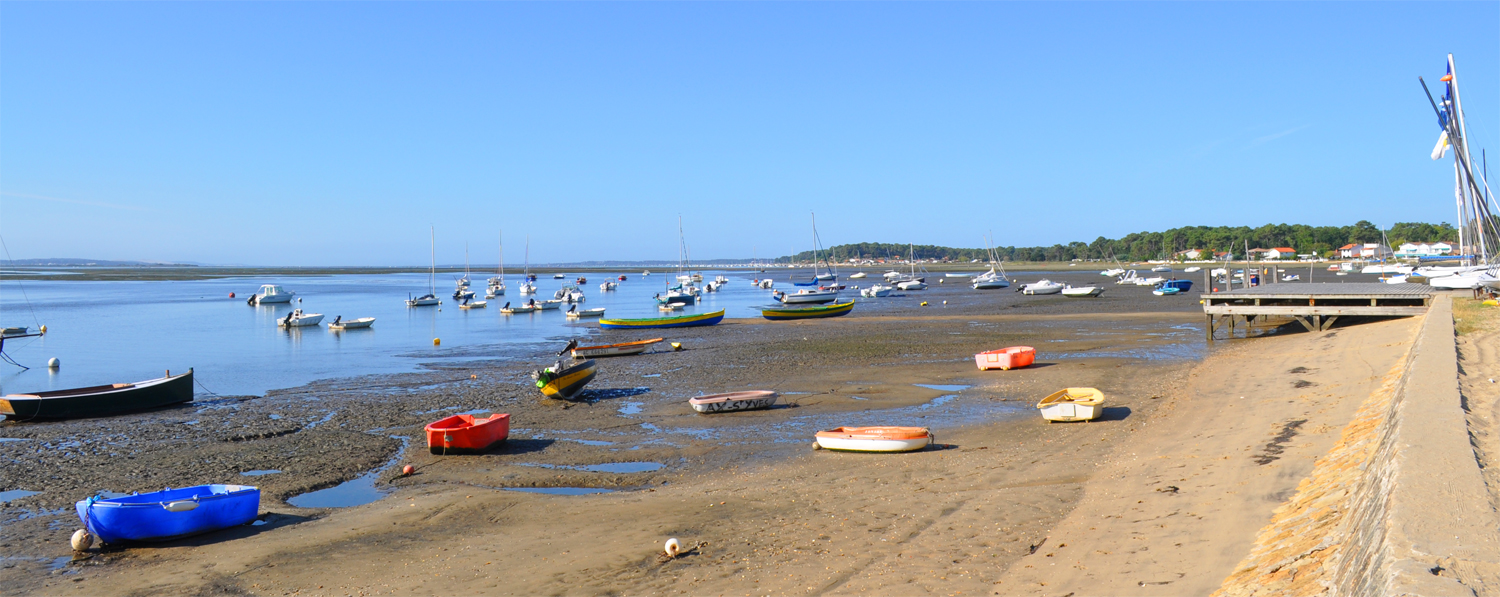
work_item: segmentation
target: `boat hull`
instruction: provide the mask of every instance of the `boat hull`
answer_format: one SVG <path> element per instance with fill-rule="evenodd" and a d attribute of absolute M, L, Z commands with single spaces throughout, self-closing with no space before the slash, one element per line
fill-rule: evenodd
<path fill-rule="evenodd" d="M 1027 346 L 1017 346 L 975 354 L 975 361 L 980 370 L 1000 369 L 1005 370 L 1033 365 L 1035 358 L 1035 348 Z"/>
<path fill-rule="evenodd" d="M 927 428 L 901 427 L 842 427 L 831 430 L 818 432 L 816 436 L 817 445 L 824 449 L 843 451 L 872 452 L 907 452 L 921 449 L 932 443 L 933 437 Z"/>
<path fill-rule="evenodd" d="M 430 452 L 434 454 L 469 454 L 485 452 L 508 438 L 509 426 L 509 414 L 493 414 L 487 418 L 476 417 L 472 415 L 461 414 L 448 417 L 429 424 L 425 428 Z"/>
<path fill-rule="evenodd" d="M 111 544 L 132 541 L 162 541 L 204 533 L 249 523 L 257 517 L 260 493 L 257 487 L 237 485 L 202 485 L 107 499 L 92 498 L 75 503 L 76 511 L 87 530 L 104 543 Z"/>
<path fill-rule="evenodd" d="M 601 319 L 600 324 L 602 329 L 646 329 L 706 326 L 718 324 L 724 318 L 725 309 L 709 313 L 671 317 L 636 319 Z"/>
<path fill-rule="evenodd" d="M 776 403 L 779 395 L 774 391 L 745 391 L 696 397 L 689 401 L 691 407 L 697 412 L 706 414 L 761 409 L 770 407 Z"/>
<path fill-rule="evenodd" d="M 342 329 L 360 329 L 369 328 L 375 322 L 375 318 L 370 317 L 368 318 L 361 318 L 353 320 L 342 320 L 338 322 L 329 324 L 329 329 L 341 330 Z"/>
<path fill-rule="evenodd" d="M 1048 396 L 1038 403 L 1037 407 L 1045 420 L 1066 422 L 1095 420 L 1102 414 L 1104 399 L 1103 393 L 1094 388 L 1066 388 Z"/>
<path fill-rule="evenodd" d="M 1064 288 L 1061 292 L 1064 296 L 1072 298 L 1077 298 L 1096 297 L 1102 295 L 1105 289 L 1102 287 L 1092 286 L 1094 287 L 1070 288 Z"/>
<path fill-rule="evenodd" d="M 776 321 L 837 317 L 849 314 L 854 306 L 853 300 L 848 302 L 831 305 L 814 307 L 791 309 L 762 309 L 762 314 L 765 319 Z"/>
<path fill-rule="evenodd" d="M 37 419 L 59 419 L 107 416 L 189 402 L 194 398 L 192 369 L 188 373 L 130 384 L 121 384 L 0 397 L 0 413 L 12 419 L 26 420 Z"/>
<path fill-rule="evenodd" d="M 563 369 L 555 374 L 551 380 L 537 382 L 539 391 L 548 398 L 564 400 L 571 400 L 581 393 L 584 387 L 596 376 L 597 371 L 594 360 L 588 360 Z"/>
<path fill-rule="evenodd" d="M 664 341 L 664 337 L 652 339 L 625 343 L 575 348 L 572 352 L 573 358 L 590 358 L 633 355 L 642 353 L 655 344 Z"/>

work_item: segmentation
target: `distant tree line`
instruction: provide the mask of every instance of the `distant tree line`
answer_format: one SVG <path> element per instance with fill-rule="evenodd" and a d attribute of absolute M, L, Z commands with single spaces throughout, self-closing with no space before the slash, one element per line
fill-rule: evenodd
<path fill-rule="evenodd" d="M 1001 261 L 1070 261 L 1076 259 L 1090 259 L 1132 261 L 1173 258 L 1179 252 L 1196 249 L 1212 253 L 1227 252 L 1243 259 L 1246 243 L 1251 248 L 1291 247 L 1299 253 L 1327 256 L 1348 243 L 1382 243 L 1381 229 L 1368 221 L 1360 221 L 1350 226 L 1311 226 L 1296 224 L 1269 224 L 1255 228 L 1194 226 L 1171 229 L 1163 232 L 1142 232 L 1129 234 L 1119 239 L 1100 237 L 1087 243 L 1081 241 L 1037 247 L 998 246 L 995 251 Z M 918 260 L 968 261 L 988 258 L 984 248 L 962 248 L 884 243 L 855 243 L 831 247 L 820 257 L 839 262 L 855 259 L 905 260 L 910 252 Z M 1457 230 L 1447 223 L 1435 224 L 1402 222 L 1395 224 L 1385 233 L 1390 245 L 1394 249 L 1407 242 L 1456 242 Z M 777 263 L 811 262 L 814 258 L 812 251 L 804 251 L 792 256 L 776 258 Z"/>

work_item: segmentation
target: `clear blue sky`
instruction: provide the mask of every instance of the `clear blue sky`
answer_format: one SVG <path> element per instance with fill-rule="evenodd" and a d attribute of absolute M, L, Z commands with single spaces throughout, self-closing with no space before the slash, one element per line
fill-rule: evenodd
<path fill-rule="evenodd" d="M 504 228 L 508 263 L 519 262 L 527 233 L 534 262 L 676 258 L 678 213 L 695 258 L 768 257 L 810 247 L 808 212 L 815 209 L 824 244 L 871 241 L 977 246 L 990 230 L 1000 245 L 1042 245 L 1186 225 L 1453 221 L 1451 162 L 1427 159 L 1439 130 L 1415 77 L 1441 77 L 1446 53 L 1456 54 L 1473 149 L 1500 149 L 1500 3 L 1431 3 L 295 3 L 4 3 L 0 8 L 0 229 L 13 257 L 78 257 L 278 265 L 401 265 L 427 262 L 429 223 L 437 227 L 439 262 L 459 262 L 467 240 L 477 262 L 493 263 L 498 230 Z"/>

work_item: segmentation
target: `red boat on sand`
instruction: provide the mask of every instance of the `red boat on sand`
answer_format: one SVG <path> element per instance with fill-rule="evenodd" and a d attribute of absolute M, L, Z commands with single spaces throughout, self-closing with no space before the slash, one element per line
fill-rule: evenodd
<path fill-rule="evenodd" d="M 473 415 L 459 414 L 429 424 L 425 427 L 430 452 L 434 454 L 466 454 L 480 453 L 507 439 L 509 430 L 509 414 L 493 414 L 488 418 L 480 418 Z"/>
<path fill-rule="evenodd" d="M 1035 355 L 1035 349 L 1027 346 L 1017 346 L 980 353 L 975 355 L 976 364 L 980 370 L 998 369 L 1005 370 L 1030 366 L 1034 363 Z"/>

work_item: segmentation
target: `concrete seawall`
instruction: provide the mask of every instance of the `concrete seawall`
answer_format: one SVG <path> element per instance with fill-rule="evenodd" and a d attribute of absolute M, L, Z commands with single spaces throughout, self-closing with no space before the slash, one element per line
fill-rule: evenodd
<path fill-rule="evenodd" d="M 1500 518 L 1491 506 L 1467 428 L 1458 382 L 1457 356 L 1450 297 L 1437 296 L 1407 357 L 1386 376 L 1385 383 L 1363 403 L 1334 446 L 1319 462 L 1258 536 L 1253 548 L 1215 594 L 1227 596 L 1264 595 L 1500 595 Z"/>

